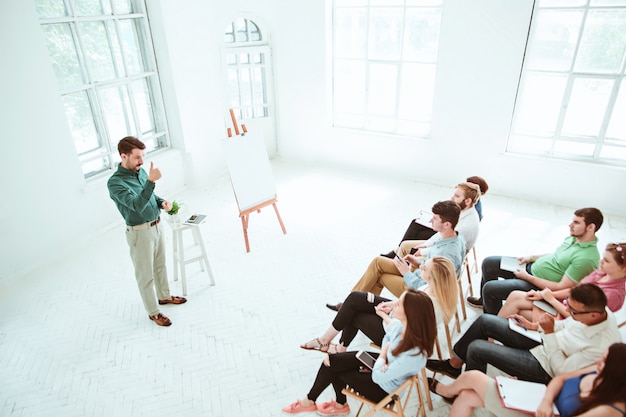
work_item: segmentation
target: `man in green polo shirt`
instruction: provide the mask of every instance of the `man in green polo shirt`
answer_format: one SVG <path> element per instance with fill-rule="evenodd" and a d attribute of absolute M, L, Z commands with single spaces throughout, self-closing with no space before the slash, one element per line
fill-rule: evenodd
<path fill-rule="evenodd" d="M 594 270 L 598 268 L 600 256 L 597 246 L 597 240 L 596 233 L 600 228 L 603 222 L 603 214 L 596 208 L 583 208 L 575 211 L 573 219 L 569 226 L 570 234 L 556 251 L 550 254 L 524 257 L 518 258 L 519 263 L 527 265 L 513 272 L 501 269 L 500 262 L 502 257 L 496 255 L 484 259 L 482 266 L 481 290 L 482 298 L 468 297 L 468 303 L 474 306 L 483 307 L 486 313 L 497 314 L 502 306 L 502 301 L 506 299 L 510 292 L 517 290 L 528 291 L 532 289 L 537 290 L 548 288 L 553 291 L 574 287 L 583 278 Z M 501 281 L 497 278 L 506 278 Z"/>
<path fill-rule="evenodd" d="M 135 270 L 135 275 L 143 303 L 150 319 L 160 326 L 170 326 L 172 321 L 159 311 L 158 304 L 181 304 L 186 302 L 185 298 L 170 295 L 165 260 L 165 246 L 160 219 L 160 209 L 171 210 L 171 203 L 154 194 L 155 182 L 161 178 L 161 171 L 151 163 L 149 173 L 142 169 L 145 144 L 136 138 L 130 136 L 122 139 L 118 144 L 118 150 L 122 160 L 117 170 L 110 178 L 107 185 L 110 195 L 126 222 L 126 236 Z"/>

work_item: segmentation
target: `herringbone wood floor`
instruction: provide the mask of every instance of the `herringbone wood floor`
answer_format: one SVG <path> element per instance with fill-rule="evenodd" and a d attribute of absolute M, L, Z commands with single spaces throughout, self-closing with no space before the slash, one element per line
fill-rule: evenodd
<path fill-rule="evenodd" d="M 277 160 L 274 164 L 279 199 L 278 206 L 288 233 L 283 235 L 271 208 L 250 216 L 250 253 L 245 252 L 236 204 L 226 175 L 212 184 L 174 196 L 186 203 L 185 210 L 209 215 L 201 227 L 217 284 L 209 287 L 208 278 L 196 264 L 188 265 L 189 302 L 181 306 L 166 306 L 161 310 L 174 321 L 170 328 L 159 328 L 146 318 L 137 290 L 121 222 L 70 255 L 30 274 L 0 281 L 0 416 L 22 417 L 57 416 L 278 416 L 282 407 L 307 393 L 323 356 L 300 349 L 297 345 L 319 335 L 329 325 L 333 315 L 323 304 L 342 300 L 374 255 L 393 248 L 415 212 L 451 195 L 453 184 L 445 188 L 327 168 L 297 165 Z M 485 218 L 477 245 L 479 257 L 495 254 L 517 255 L 552 251 L 567 234 L 572 209 L 487 195 L 484 199 Z M 609 219 L 600 234 L 600 245 L 626 237 L 625 219 Z M 171 293 L 181 294 L 180 282 L 172 281 L 171 230 L 163 223 L 167 238 Z M 435 396 L 431 417 L 447 416 L 448 406 Z M 360 336 L 352 347 L 367 347 L 368 341 Z M 468 307 L 468 325 L 477 312 Z M 333 395 L 328 389 L 322 401 Z M 475 289 L 480 277 L 473 277 Z"/>

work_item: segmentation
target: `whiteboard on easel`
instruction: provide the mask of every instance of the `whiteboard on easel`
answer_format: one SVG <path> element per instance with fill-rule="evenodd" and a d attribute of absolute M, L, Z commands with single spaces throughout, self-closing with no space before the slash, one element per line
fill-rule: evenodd
<path fill-rule="evenodd" d="M 276 188 L 273 174 L 263 137 L 257 134 L 248 133 L 241 136 L 237 135 L 233 137 L 225 139 L 223 147 L 233 189 L 236 197 L 240 212 L 276 198 Z"/>

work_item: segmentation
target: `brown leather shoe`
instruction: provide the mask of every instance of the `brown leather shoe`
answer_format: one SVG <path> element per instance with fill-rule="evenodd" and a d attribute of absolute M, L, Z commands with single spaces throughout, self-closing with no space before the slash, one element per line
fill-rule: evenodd
<path fill-rule="evenodd" d="M 169 326 L 172 324 L 169 318 L 165 316 L 161 313 L 157 313 L 159 314 L 153 316 L 149 316 L 150 319 L 160 326 Z"/>
<path fill-rule="evenodd" d="M 187 299 L 183 297 L 177 296 L 172 296 L 168 299 L 162 300 L 157 301 L 160 305 L 171 304 L 182 304 L 188 301 L 187 300 Z"/>

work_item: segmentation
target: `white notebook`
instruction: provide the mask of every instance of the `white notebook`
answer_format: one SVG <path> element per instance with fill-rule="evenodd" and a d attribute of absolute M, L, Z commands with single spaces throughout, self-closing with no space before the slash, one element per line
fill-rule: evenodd
<path fill-rule="evenodd" d="M 516 257 L 514 257 L 502 256 L 501 259 L 500 264 L 500 268 L 507 271 L 514 272 L 518 270 L 518 269 L 525 270 L 527 264 L 523 263 L 521 265 Z"/>
<path fill-rule="evenodd" d="M 540 333 L 536 330 L 532 330 L 526 329 L 522 327 L 513 319 L 509 319 L 509 325 L 510 329 L 527 337 L 539 343 L 542 343 L 542 338 Z"/>
<path fill-rule="evenodd" d="M 546 385 L 538 383 L 519 380 L 501 376 L 495 376 L 496 385 L 502 406 L 506 408 L 534 415 L 546 391 Z M 553 403 L 553 412 L 555 416 L 559 416 L 559 411 Z"/>

